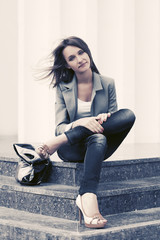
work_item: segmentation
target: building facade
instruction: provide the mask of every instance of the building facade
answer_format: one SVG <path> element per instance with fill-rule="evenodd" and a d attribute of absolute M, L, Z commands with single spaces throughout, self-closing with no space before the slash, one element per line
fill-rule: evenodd
<path fill-rule="evenodd" d="M 55 93 L 54 89 L 50 89 L 48 81 L 37 81 L 34 74 L 36 69 L 46 64 L 45 59 L 59 41 L 59 39 L 73 35 L 83 38 L 88 44 L 90 48 L 95 62 L 102 75 L 114 78 L 116 84 L 118 103 L 119 108 L 131 108 L 135 113 L 137 118 L 136 123 L 129 136 L 125 141 L 128 143 L 160 143 L 160 0 L 53 0 L 0 0 L 0 24 L 2 29 L 0 43 L 0 59 L 1 63 L 0 78 L 0 107 L 1 114 L 0 135 L 10 136 L 17 134 L 19 141 L 34 142 L 39 142 L 43 141 L 54 134 L 54 109 Z"/>

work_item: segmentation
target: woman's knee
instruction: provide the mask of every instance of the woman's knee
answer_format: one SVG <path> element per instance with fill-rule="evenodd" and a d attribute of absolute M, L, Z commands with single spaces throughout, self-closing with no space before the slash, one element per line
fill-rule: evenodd
<path fill-rule="evenodd" d="M 83 146 L 80 144 L 76 144 L 71 146 L 68 144 L 62 146 L 58 149 L 57 153 L 60 158 L 65 162 L 82 162 L 84 158 L 85 154 L 85 150 L 84 146 Z"/>
<path fill-rule="evenodd" d="M 122 111 L 124 118 L 127 122 L 133 124 L 135 121 L 136 117 L 133 111 L 129 109 L 122 109 L 119 111 Z"/>
<path fill-rule="evenodd" d="M 136 117 L 133 111 L 129 109 L 126 109 L 127 118 L 131 121 L 130 122 L 134 123 L 136 118 Z"/>
<path fill-rule="evenodd" d="M 102 134 L 100 134 L 96 133 L 98 134 L 94 134 L 90 136 L 89 136 L 88 140 L 88 144 L 92 144 L 103 145 L 101 146 L 106 147 L 107 143 L 107 138 Z"/>

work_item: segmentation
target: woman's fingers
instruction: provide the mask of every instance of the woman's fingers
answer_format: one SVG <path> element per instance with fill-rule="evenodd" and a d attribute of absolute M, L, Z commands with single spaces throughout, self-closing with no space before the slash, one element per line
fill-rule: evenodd
<path fill-rule="evenodd" d="M 109 113 L 101 113 L 103 114 L 99 114 L 96 118 L 98 120 L 99 124 L 101 124 L 106 121 L 108 120 L 106 119 L 112 115 Z"/>
<path fill-rule="evenodd" d="M 101 125 L 104 121 L 107 121 L 107 117 L 110 117 L 110 113 L 102 113 L 95 117 L 82 118 L 77 120 L 72 124 L 72 128 L 73 128 L 79 125 L 84 126 L 90 130 L 95 133 L 103 133 L 104 129 Z"/>
<path fill-rule="evenodd" d="M 87 123 L 86 126 L 86 127 L 92 131 L 92 132 L 97 133 L 102 133 L 104 130 L 104 128 L 100 125 L 96 119 L 93 119 Z"/>

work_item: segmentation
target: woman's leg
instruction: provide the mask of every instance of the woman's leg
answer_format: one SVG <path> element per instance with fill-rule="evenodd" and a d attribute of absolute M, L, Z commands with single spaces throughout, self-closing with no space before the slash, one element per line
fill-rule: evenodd
<path fill-rule="evenodd" d="M 107 149 L 107 140 L 105 136 L 101 134 L 94 134 L 90 136 L 85 140 L 86 150 L 86 152 L 84 160 L 84 174 L 79 191 L 79 194 L 82 195 L 85 193 L 90 192 L 96 194 L 100 176 L 101 166 L 105 156 Z"/>
<path fill-rule="evenodd" d="M 56 151 L 63 145 L 67 143 L 71 144 L 72 145 L 76 144 L 93 134 L 93 132 L 86 128 L 82 126 L 79 126 L 72 129 L 57 137 L 52 138 L 43 145 L 38 147 L 36 150 L 38 154 L 42 157 L 47 156 L 46 152 L 47 153 L 51 155 L 52 154 Z M 107 119 L 107 122 L 105 122 L 101 125 L 104 127 L 104 136 L 108 136 L 120 133 L 123 130 L 129 129 L 128 133 L 134 122 L 135 118 L 133 114 L 130 110 L 124 109 L 125 110 L 120 110 L 112 115 L 111 116 L 111 117 Z M 115 150 L 111 149 L 112 154 L 120 144 L 120 142 L 115 149 L 114 145 Z M 111 137 L 111 142 L 113 142 Z M 123 138 L 121 142 L 122 142 L 124 138 Z"/>
<path fill-rule="evenodd" d="M 68 143 L 64 145 L 61 146 L 57 151 L 58 156 L 65 162 L 84 162 L 85 153 L 86 151 L 86 147 L 84 143 L 84 141 L 82 141 L 76 144 L 72 145 L 71 145 Z"/>
<path fill-rule="evenodd" d="M 107 151 L 105 155 L 105 159 L 106 159 L 112 155 L 122 142 L 125 138 L 131 129 L 135 121 L 135 116 L 133 112 L 131 110 L 127 109 L 122 109 L 112 114 L 110 118 L 106 119 L 108 120 L 102 124 L 104 130 L 103 134 L 107 137 L 108 146 Z"/>
<path fill-rule="evenodd" d="M 107 149 L 107 140 L 105 136 L 101 134 L 93 134 L 85 139 L 85 140 L 80 142 L 80 143 L 74 145 L 66 144 L 60 147 L 58 151 L 57 152 L 59 156 L 63 161 L 74 162 L 84 162 L 84 166 L 83 179 L 79 190 L 79 194 L 82 195 L 85 193 L 90 192 L 96 194 L 97 188 L 99 182 L 101 166 L 105 156 Z"/>
<path fill-rule="evenodd" d="M 106 120 L 102 125 L 104 129 L 104 135 L 100 134 L 95 134 L 90 136 L 86 139 L 87 145 L 87 150 L 84 161 L 84 176 L 80 188 L 79 192 L 82 196 L 82 200 L 85 212 L 90 216 L 96 212 L 99 212 L 97 199 L 96 194 L 97 187 L 99 182 L 101 167 L 102 161 L 108 157 L 112 155 L 112 154 L 118 147 L 127 135 L 134 123 L 135 119 L 134 113 L 127 109 L 123 109 L 118 111 L 111 115 L 112 116 Z M 104 221 L 106 220 L 101 220 Z"/>
<path fill-rule="evenodd" d="M 102 124 L 104 129 L 104 133 L 102 134 L 94 134 L 86 138 L 85 142 L 86 148 L 86 152 L 84 160 L 84 175 L 83 180 L 80 187 L 79 193 L 82 195 L 87 192 L 91 192 L 96 194 L 97 187 L 99 182 L 101 167 L 103 160 L 106 159 L 106 156 L 110 156 L 118 147 L 124 139 L 132 127 L 135 120 L 135 116 L 134 116 L 133 112 L 127 109 L 123 109 L 116 112 Z"/>
<path fill-rule="evenodd" d="M 103 134 L 107 136 L 114 134 L 116 134 L 125 131 L 127 129 L 131 129 L 135 121 L 135 116 L 133 112 L 131 110 L 127 109 L 122 109 L 112 114 L 111 117 L 107 118 L 107 121 L 102 124 L 103 128 L 104 128 L 104 132 Z"/>
<path fill-rule="evenodd" d="M 51 155 L 56 151 L 62 146 L 68 143 L 69 145 L 73 145 L 77 144 L 83 140 L 90 135 L 94 133 L 93 132 L 86 128 L 82 126 L 78 126 L 58 136 L 54 137 L 47 141 L 43 144 L 38 146 L 36 150 L 36 151 L 40 156 L 42 158 L 47 158 L 49 153 L 50 156 Z"/>
<path fill-rule="evenodd" d="M 83 162 L 84 160 L 84 170 L 83 175 L 84 173 L 83 179 L 80 186 L 79 193 L 81 196 L 83 207 L 83 209 L 86 215 L 90 217 L 99 216 L 99 224 L 104 224 L 108 221 L 107 220 L 103 218 L 99 212 L 98 203 L 96 193 L 97 188 L 99 180 L 102 161 L 104 160 L 104 158 L 107 148 L 107 143 L 106 138 L 104 135 L 100 134 L 93 134 L 77 144 L 72 145 L 68 144 L 61 146 L 57 152 L 60 158 L 65 161 L 74 162 Z"/>
<path fill-rule="evenodd" d="M 94 134 L 90 136 L 85 140 L 86 150 L 86 152 L 84 160 L 84 173 L 82 181 L 80 186 L 79 193 L 81 196 L 84 211 L 87 216 L 91 216 L 92 217 L 98 215 L 99 215 L 100 223 L 104 223 L 104 224 L 108 221 L 102 217 L 99 212 L 98 202 L 97 199 L 97 194 L 96 196 L 100 175 L 101 167 L 107 148 L 107 140 L 105 136 L 101 134 Z"/>
<path fill-rule="evenodd" d="M 83 140 L 85 140 L 87 148 L 84 160 L 84 176 L 80 187 L 79 192 L 82 197 L 82 201 L 85 214 L 88 216 L 92 216 L 98 212 L 99 213 L 97 198 L 96 193 L 97 188 L 99 181 L 100 174 L 102 161 L 107 157 L 111 155 L 118 147 L 124 139 L 130 130 L 134 123 L 135 119 L 133 112 L 127 109 L 122 109 L 112 114 L 110 118 L 108 118 L 106 122 L 105 121 L 102 125 L 104 129 L 104 134 L 94 134 L 86 128 L 82 127 L 79 128 L 77 127 L 65 133 L 66 137 L 64 141 L 65 145 L 68 141 L 70 145 L 75 144 Z M 61 140 L 56 147 L 57 149 L 63 145 Z M 54 150 L 54 146 L 51 144 L 52 151 Z M 106 140 L 106 139 L 108 140 L 108 145 Z M 100 220 L 103 222 L 106 220 Z"/>
<path fill-rule="evenodd" d="M 112 114 L 110 118 L 108 118 L 106 122 L 105 121 L 102 125 L 104 129 L 104 134 L 94 134 L 89 130 L 81 126 L 75 128 L 69 131 L 62 135 L 57 137 L 58 141 L 55 145 L 55 140 L 47 143 L 50 148 L 50 154 L 60 148 L 58 152 L 60 157 L 69 161 L 81 161 L 85 154 L 84 163 L 84 177 L 79 191 L 80 195 L 82 195 L 87 192 L 91 192 L 96 194 L 97 185 L 98 185 L 101 168 L 102 161 L 110 156 L 118 147 L 124 139 L 130 130 L 133 125 L 135 120 L 135 116 L 133 112 L 127 109 L 122 109 Z M 70 145 L 74 144 L 74 151 L 68 151 L 68 146 L 63 144 L 69 143 Z M 78 145 L 85 139 L 85 143 L 86 147 Z"/>

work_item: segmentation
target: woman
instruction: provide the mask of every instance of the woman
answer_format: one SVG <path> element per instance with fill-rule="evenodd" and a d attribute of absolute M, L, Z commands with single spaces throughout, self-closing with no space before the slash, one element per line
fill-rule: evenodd
<path fill-rule="evenodd" d="M 53 75 L 53 79 L 51 83 L 56 89 L 56 136 L 51 139 L 37 148 L 36 151 L 41 158 L 47 158 L 56 151 L 62 160 L 67 162 L 84 162 L 84 173 L 76 203 L 80 211 L 83 215 L 86 227 L 93 228 L 101 228 L 105 226 L 107 220 L 103 218 L 99 211 L 97 199 L 97 188 L 100 176 L 101 166 L 102 162 L 110 156 L 118 147 L 124 139 L 134 124 L 135 118 L 134 113 L 128 109 L 122 109 L 117 112 L 117 106 L 115 86 L 113 80 L 109 78 L 100 75 L 98 70 L 93 61 L 90 50 L 87 45 L 82 39 L 75 37 L 69 37 L 61 42 L 57 48 L 53 51 L 54 63 L 47 76 Z"/>

